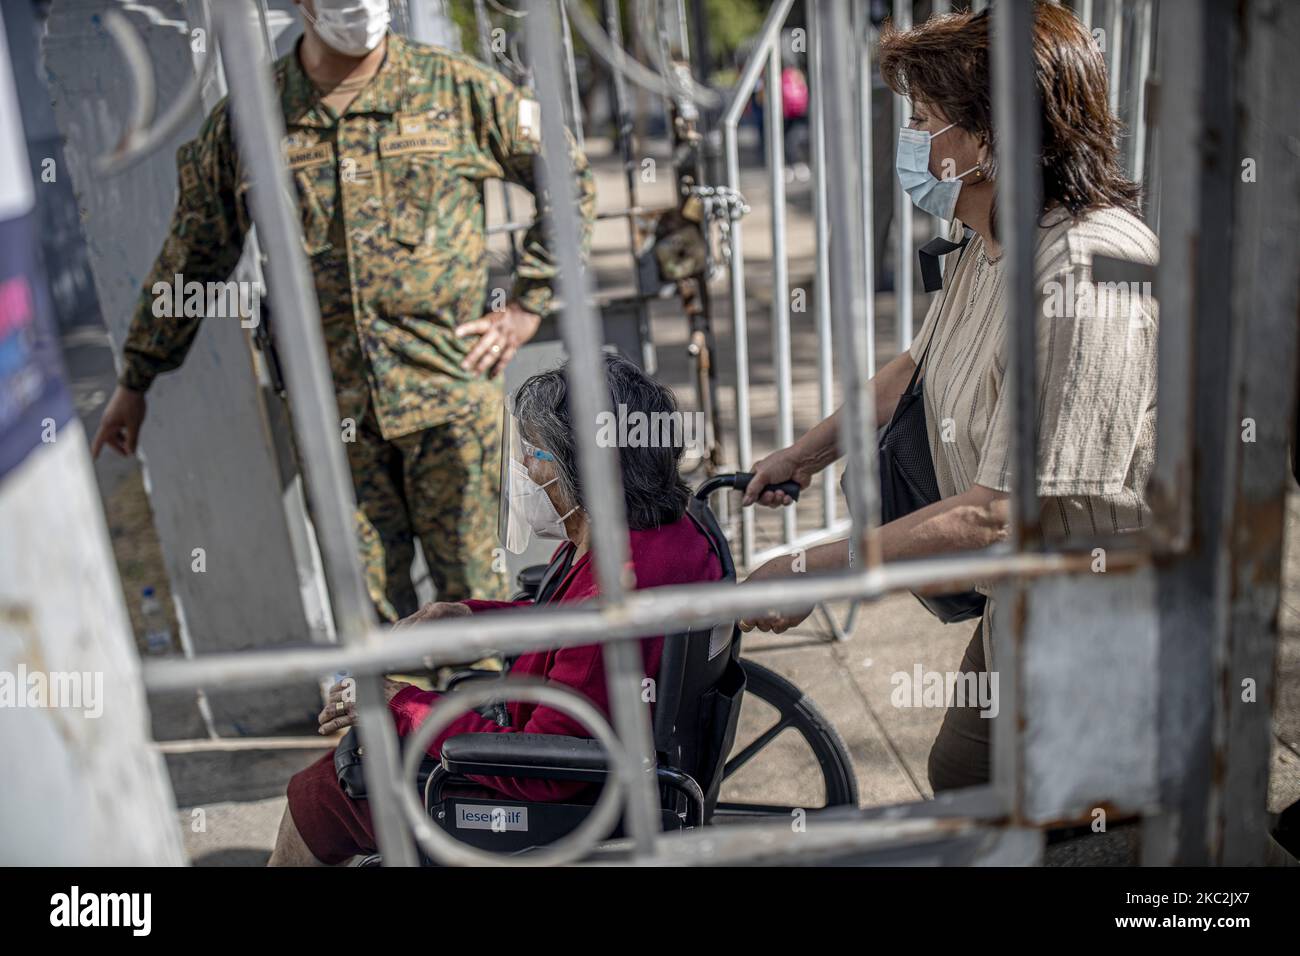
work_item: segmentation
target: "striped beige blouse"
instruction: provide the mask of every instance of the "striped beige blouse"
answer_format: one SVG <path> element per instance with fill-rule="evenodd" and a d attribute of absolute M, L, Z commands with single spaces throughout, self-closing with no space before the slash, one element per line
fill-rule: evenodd
<path fill-rule="evenodd" d="M 1137 217 L 1117 209 L 1094 211 L 1074 222 L 1063 209 L 1048 214 L 1041 222 L 1035 262 L 1035 286 L 1039 294 L 1037 355 L 1040 387 L 1034 409 L 1038 440 L 1037 493 L 1043 500 L 1043 532 L 1050 540 L 1139 530 L 1150 517 L 1143 493 L 1154 460 L 1155 430 L 1157 309 L 1148 286 L 1092 282 L 1093 257 L 1104 256 L 1154 265 L 1159 251 L 1155 236 Z M 975 234 L 958 263 L 956 253 L 946 257 L 944 281 L 910 350 L 914 361 L 924 364 L 924 398 L 932 455 L 942 498 L 961 493 L 976 484 L 1000 491 L 1011 491 L 1010 437 L 1015 409 L 1006 379 L 1008 321 L 1005 273 L 1001 261 L 987 258 L 983 240 Z"/>
<path fill-rule="evenodd" d="M 1037 425 L 1037 493 L 1042 501 L 1042 532 L 1049 541 L 1135 531 L 1150 519 L 1144 492 L 1154 461 L 1158 310 L 1148 288 L 1092 282 L 1093 257 L 1104 256 L 1154 265 L 1158 256 L 1157 238 L 1136 216 L 1112 208 L 1089 213 L 1075 222 L 1061 209 L 1041 219 L 1035 262 L 1035 287 L 1038 291 L 1037 354 L 1039 389 L 1033 412 Z M 915 363 L 924 362 L 924 397 L 931 451 L 942 498 L 962 493 L 975 484 L 1007 493 L 1011 490 L 1010 438 L 1015 407 L 1006 380 L 1008 320 L 1005 274 L 1001 261 L 988 259 L 981 237 L 974 235 L 959 263 L 954 253 L 945 260 L 944 281 L 910 350 Z M 989 596 L 981 625 L 986 667 L 994 668 L 994 635 L 1002 626 L 991 584 L 976 585 Z M 955 221 L 953 237 L 961 236 L 961 224 Z"/>

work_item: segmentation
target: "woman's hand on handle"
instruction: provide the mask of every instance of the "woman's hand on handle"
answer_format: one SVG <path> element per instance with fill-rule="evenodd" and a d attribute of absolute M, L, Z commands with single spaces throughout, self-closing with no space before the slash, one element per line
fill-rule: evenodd
<path fill-rule="evenodd" d="M 814 471 L 791 446 L 773 453 L 758 461 L 754 467 L 754 476 L 744 493 L 742 505 L 747 506 L 758 503 L 768 507 L 783 507 L 793 503 L 794 499 L 783 492 L 776 490 L 763 490 L 768 486 L 793 480 L 805 489 L 810 485 Z"/>
<path fill-rule="evenodd" d="M 790 611 L 764 610 L 753 612 L 737 622 L 741 630 L 747 632 L 755 629 L 775 633 L 781 633 L 802 623 L 813 611 L 812 607 Z M 793 570 L 792 557 L 787 554 L 771 560 L 754 570 L 747 578 L 742 588 L 753 582 L 790 577 L 797 572 Z"/>

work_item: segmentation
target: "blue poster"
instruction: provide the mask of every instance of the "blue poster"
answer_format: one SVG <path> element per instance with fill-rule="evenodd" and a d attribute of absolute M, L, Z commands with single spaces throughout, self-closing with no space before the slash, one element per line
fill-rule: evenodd
<path fill-rule="evenodd" d="M 48 289 L 37 261 L 32 211 L 0 222 L 0 481 L 29 454 L 33 447 L 57 437 L 59 429 L 71 419 L 74 410 L 63 379 L 61 358 L 54 332 Z"/>

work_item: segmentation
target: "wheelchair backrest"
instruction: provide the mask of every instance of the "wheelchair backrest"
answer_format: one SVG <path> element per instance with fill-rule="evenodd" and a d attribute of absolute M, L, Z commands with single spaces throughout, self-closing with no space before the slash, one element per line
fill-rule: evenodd
<path fill-rule="evenodd" d="M 739 661 L 739 631 L 733 620 L 712 627 L 666 634 L 656 693 L 653 739 L 661 762 L 690 774 L 705 792 L 706 819 L 716 802 L 725 762 L 733 743 L 744 677 Z M 736 574 L 728 543 L 706 501 L 692 497 L 687 514 L 709 541 L 721 565 L 724 580 L 735 582 Z"/>

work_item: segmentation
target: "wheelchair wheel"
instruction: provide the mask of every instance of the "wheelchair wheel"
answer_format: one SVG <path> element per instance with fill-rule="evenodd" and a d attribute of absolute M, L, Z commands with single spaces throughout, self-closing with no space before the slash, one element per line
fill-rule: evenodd
<path fill-rule="evenodd" d="M 729 779 L 780 738 L 784 747 L 790 733 L 800 738 L 820 769 L 824 794 L 823 807 L 858 804 L 857 784 L 847 746 L 835 728 L 798 687 L 777 673 L 751 660 L 741 658 L 747 680 L 744 698 L 756 698 L 777 713 L 776 720 L 751 741 L 735 749 L 726 763 L 720 798 L 713 819 L 719 823 L 749 816 L 775 814 L 788 815 L 796 808 L 792 806 L 726 800 Z M 821 809 L 819 807 L 803 805 L 803 809 Z"/>

